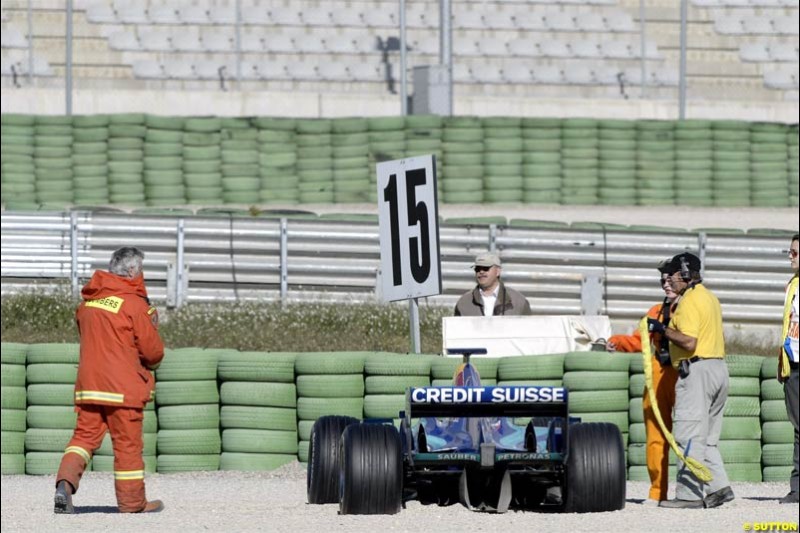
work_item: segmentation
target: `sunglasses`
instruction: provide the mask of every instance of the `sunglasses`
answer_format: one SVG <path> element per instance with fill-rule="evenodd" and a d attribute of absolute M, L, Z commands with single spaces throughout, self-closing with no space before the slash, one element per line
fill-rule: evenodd
<path fill-rule="evenodd" d="M 474 269 L 475 272 L 483 272 L 488 271 L 493 267 L 479 266 L 475 266 Z"/>
<path fill-rule="evenodd" d="M 788 253 L 789 257 L 796 258 L 798 255 L 798 251 L 794 250 L 789 250 Z"/>

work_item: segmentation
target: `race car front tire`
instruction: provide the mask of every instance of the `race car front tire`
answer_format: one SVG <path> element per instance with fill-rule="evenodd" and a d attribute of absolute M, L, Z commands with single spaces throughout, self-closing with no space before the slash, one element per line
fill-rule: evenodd
<path fill-rule="evenodd" d="M 624 508 L 626 495 L 626 478 L 625 459 L 621 434 L 617 426 L 610 423 L 577 423 L 568 427 L 568 455 L 565 484 L 563 491 L 564 512 L 576 513 L 615 511 Z"/>
<path fill-rule="evenodd" d="M 395 514 L 400 511 L 402 503 L 402 462 L 400 437 L 396 428 L 390 425 L 362 424 L 348 427 L 343 434 L 341 442 L 342 447 L 341 456 L 342 482 L 339 496 L 340 514 Z"/>
<path fill-rule="evenodd" d="M 335 503 L 339 501 L 339 484 L 340 440 L 345 429 L 350 425 L 359 423 L 356 418 L 344 416 L 322 416 L 314 424 L 311 431 L 308 457 L 307 482 L 307 493 L 308 503 L 315 504 Z"/>

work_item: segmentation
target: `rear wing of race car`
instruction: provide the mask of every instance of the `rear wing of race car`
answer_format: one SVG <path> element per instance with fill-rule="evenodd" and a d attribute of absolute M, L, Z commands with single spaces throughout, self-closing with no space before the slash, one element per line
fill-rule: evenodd
<path fill-rule="evenodd" d="M 444 387 L 415 387 L 407 390 L 405 417 L 408 422 L 411 418 L 428 417 L 523 417 L 527 416 L 568 417 L 568 390 L 562 387 L 540 386 L 486 386 L 468 387 L 446 386 Z"/>

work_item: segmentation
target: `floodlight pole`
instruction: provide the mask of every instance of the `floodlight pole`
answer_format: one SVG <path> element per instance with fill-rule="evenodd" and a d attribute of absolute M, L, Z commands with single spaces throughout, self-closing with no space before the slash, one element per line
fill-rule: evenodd
<path fill-rule="evenodd" d="M 407 80 L 407 65 L 406 42 L 406 0 L 399 0 L 399 14 L 400 36 L 400 87 L 401 109 L 401 114 L 404 116 L 408 115 Z"/>
<path fill-rule="evenodd" d="M 687 34 L 688 12 L 688 0 L 681 0 L 680 13 L 680 61 L 679 84 L 679 119 L 683 121 L 686 117 L 686 74 Z"/>
<path fill-rule="evenodd" d="M 72 87 L 73 83 L 72 70 L 73 64 L 72 60 L 73 52 L 73 0 L 67 0 L 66 9 L 65 56 L 65 111 L 67 116 L 71 116 L 73 107 L 72 96 Z"/>
<path fill-rule="evenodd" d="M 452 116 L 453 112 L 453 72 L 452 49 L 451 0 L 440 0 L 440 53 L 439 64 L 446 66 L 447 72 L 448 99 L 447 106 L 447 116 Z"/>

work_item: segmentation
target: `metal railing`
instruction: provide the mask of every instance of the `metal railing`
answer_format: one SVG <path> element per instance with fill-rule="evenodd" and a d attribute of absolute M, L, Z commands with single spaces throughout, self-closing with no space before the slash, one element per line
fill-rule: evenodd
<path fill-rule="evenodd" d="M 106 269 L 112 251 L 123 245 L 140 246 L 147 254 L 145 275 L 152 298 L 174 307 L 190 302 L 275 301 L 380 301 L 380 242 L 377 222 L 255 217 L 135 215 L 97 212 L 31 213 L 4 213 L 0 216 L 2 239 L 2 295 L 69 284 L 75 293 L 95 269 Z M 656 262 L 686 249 L 703 256 L 706 283 L 720 298 L 727 323 L 774 324 L 781 313 L 785 283 L 790 275 L 785 257 L 789 236 L 631 230 L 599 225 L 588 229 L 486 225 L 441 225 L 440 236 L 443 294 L 426 299 L 429 304 L 454 305 L 458 297 L 473 286 L 475 280 L 469 267 L 477 253 L 493 248 L 503 259 L 503 279 L 528 297 L 535 314 L 608 314 L 612 319 L 635 318 L 661 299 Z"/>

